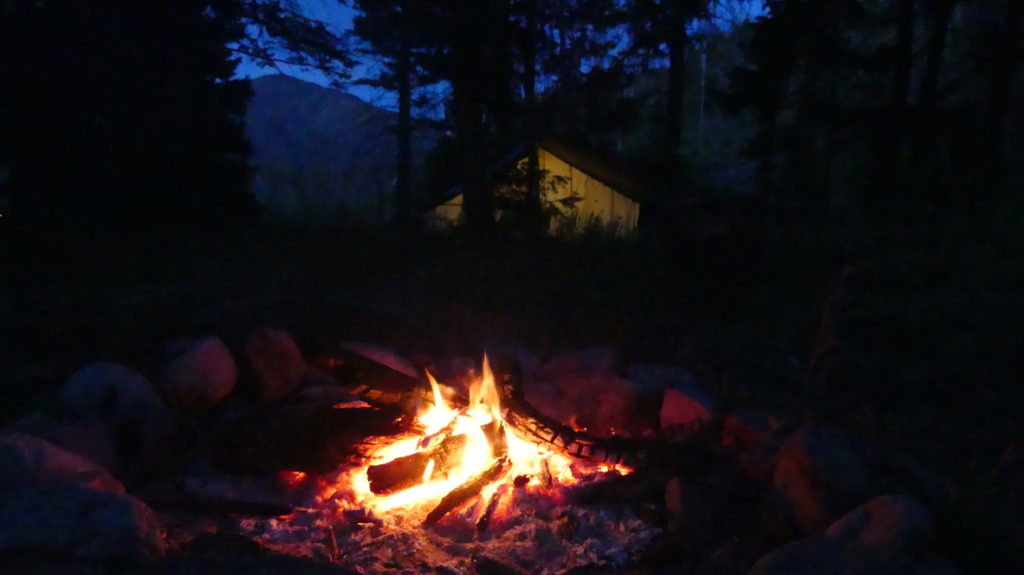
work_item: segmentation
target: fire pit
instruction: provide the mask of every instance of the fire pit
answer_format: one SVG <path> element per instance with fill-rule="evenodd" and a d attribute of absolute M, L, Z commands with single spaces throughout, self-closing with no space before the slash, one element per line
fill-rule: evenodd
<path fill-rule="evenodd" d="M 798 426 L 773 413 L 735 409 L 724 415 L 686 370 L 663 364 L 636 364 L 621 370 L 607 350 L 582 350 L 531 363 L 528 352 L 496 354 L 495 361 L 421 361 L 419 370 L 398 354 L 366 345 L 339 344 L 308 364 L 289 334 L 266 328 L 249 337 L 240 356 L 215 335 L 191 342 L 158 372 L 158 386 L 131 368 L 111 363 L 89 364 L 63 382 L 54 415 L 30 414 L 0 434 L 0 535 L 0 571 L 21 572 L 63 562 L 98 561 L 98 571 L 120 570 L 126 560 L 140 572 L 283 572 L 545 574 L 630 572 L 789 573 L 787 565 L 807 564 L 814 573 L 852 564 L 865 574 L 912 566 L 928 572 L 947 572 L 929 542 L 936 528 L 929 509 L 951 509 L 946 481 L 896 453 L 852 442 L 819 426 Z"/>
<path fill-rule="evenodd" d="M 467 572 L 490 564 L 550 574 L 585 565 L 622 566 L 651 546 L 660 530 L 642 520 L 632 508 L 611 505 L 594 507 L 573 504 L 572 494 L 582 486 L 629 474 L 632 469 L 622 463 L 621 442 L 592 438 L 548 420 L 518 399 L 514 380 L 500 387 L 485 355 L 479 377 L 473 378 L 466 391 L 442 385 L 428 372 L 424 373 L 431 390 L 414 403 L 414 415 L 408 429 L 401 434 L 365 438 L 360 459 L 318 479 L 301 472 L 283 474 L 297 491 L 309 493 L 303 506 L 288 516 L 265 520 L 243 520 L 238 527 L 254 539 L 283 552 L 331 559 L 367 573 L 438 571 Z M 366 402 L 345 402 L 334 407 L 346 410 L 374 409 Z"/>

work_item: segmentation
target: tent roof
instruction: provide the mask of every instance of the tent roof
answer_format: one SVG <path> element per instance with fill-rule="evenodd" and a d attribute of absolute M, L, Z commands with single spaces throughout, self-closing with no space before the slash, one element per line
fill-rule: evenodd
<path fill-rule="evenodd" d="M 516 146 L 487 168 L 486 176 L 491 182 L 509 170 L 528 154 L 529 147 L 534 144 L 634 201 L 640 202 L 651 188 L 657 184 L 655 179 L 660 171 L 649 161 L 597 150 L 589 146 L 553 136 L 546 136 L 523 143 Z M 438 197 L 431 208 L 458 196 L 462 191 L 460 183 L 446 190 L 444 194 Z M 637 169 L 641 166 L 648 168 L 645 176 L 641 176 Z"/>

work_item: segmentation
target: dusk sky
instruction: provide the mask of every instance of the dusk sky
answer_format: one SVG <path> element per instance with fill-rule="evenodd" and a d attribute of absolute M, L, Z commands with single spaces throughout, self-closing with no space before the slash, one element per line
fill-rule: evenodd
<path fill-rule="evenodd" d="M 307 16 L 325 23 L 332 30 L 342 32 L 350 30 L 355 11 L 338 0 L 296 0 L 297 4 L 302 6 Z M 764 12 L 763 3 L 746 0 L 722 0 L 713 4 L 716 15 L 713 19 L 720 28 L 728 28 L 731 24 L 755 18 Z M 244 58 L 238 69 L 239 75 L 253 77 L 281 73 L 325 86 L 330 84 L 330 79 L 318 71 L 282 64 L 276 67 L 262 67 Z M 358 85 L 353 82 L 346 91 L 372 104 L 386 108 L 394 108 L 396 104 L 391 94 L 371 87 Z M 367 62 L 353 73 L 353 80 L 357 80 L 361 77 L 371 75 L 372 63 Z"/>

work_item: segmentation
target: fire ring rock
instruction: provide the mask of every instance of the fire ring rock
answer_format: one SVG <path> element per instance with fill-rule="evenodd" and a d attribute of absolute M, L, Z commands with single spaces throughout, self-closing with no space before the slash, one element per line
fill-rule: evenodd
<path fill-rule="evenodd" d="M 237 368 L 228 348 L 217 336 L 209 336 L 199 340 L 177 358 L 166 368 L 161 377 L 161 384 L 169 403 L 182 409 L 200 409 L 212 405 L 230 393 L 234 387 L 237 379 Z"/>
<path fill-rule="evenodd" d="M 894 575 L 900 572 L 896 570 L 896 566 L 866 549 L 854 543 L 821 536 L 814 536 L 792 542 L 770 552 L 755 563 L 747 575 Z"/>
<path fill-rule="evenodd" d="M 125 487 L 99 464 L 58 447 L 47 441 L 22 432 L 0 433 L 0 492 L 8 499 L 12 499 L 12 492 L 26 486 L 34 486 L 41 483 L 71 484 L 123 494 Z"/>
<path fill-rule="evenodd" d="M 272 401 L 288 396 L 297 389 L 306 371 L 306 363 L 298 346 L 290 334 L 282 330 L 262 329 L 250 335 L 245 347 L 245 354 L 257 383 L 260 398 L 267 401 Z"/>
<path fill-rule="evenodd" d="M 821 533 L 835 519 L 856 505 L 866 495 L 868 476 L 866 465 L 860 456 L 855 453 L 836 437 L 821 428 L 808 427 L 797 431 L 786 440 L 777 456 L 773 477 L 775 490 L 786 501 L 793 518 L 802 530 L 809 533 Z"/>
<path fill-rule="evenodd" d="M 856 541 L 868 547 L 874 548 L 888 554 L 903 552 L 915 553 L 925 551 L 932 542 L 934 529 L 931 513 L 925 505 L 914 497 L 906 495 L 883 495 L 874 498 L 835 521 L 825 532 L 827 536 Z"/>
<path fill-rule="evenodd" d="M 60 400 L 63 407 L 75 416 L 82 417 L 98 416 L 115 432 L 138 427 L 164 408 L 164 404 L 155 388 L 144 376 L 129 368 L 112 362 L 97 362 L 82 368 L 65 381 L 60 393 Z"/>
<path fill-rule="evenodd" d="M 165 546 L 159 523 L 153 511 L 141 501 L 123 493 L 114 493 L 72 485 L 27 486 L 14 492 L 7 492 L 0 502 L 0 551 L 44 550 L 81 557 L 107 557 L 152 558 L 163 554 Z"/>

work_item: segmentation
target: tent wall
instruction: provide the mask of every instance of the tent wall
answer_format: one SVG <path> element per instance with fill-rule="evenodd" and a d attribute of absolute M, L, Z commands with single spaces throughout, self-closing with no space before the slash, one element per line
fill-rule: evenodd
<path fill-rule="evenodd" d="M 545 202 L 553 202 L 574 196 L 580 199 L 573 204 L 572 209 L 562 208 L 563 214 L 574 218 L 578 231 L 593 221 L 606 225 L 616 224 L 622 233 L 631 233 L 636 230 L 639 216 L 639 204 L 584 172 L 566 162 L 546 149 L 540 148 L 538 154 L 539 167 L 546 172 L 549 177 L 563 181 L 564 185 L 546 186 L 542 189 Z M 430 211 L 430 217 L 435 221 L 444 224 L 458 223 L 462 215 L 463 198 L 461 194 Z M 560 222 L 554 220 L 551 227 L 557 227 Z"/>

